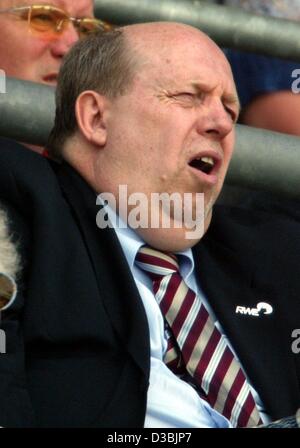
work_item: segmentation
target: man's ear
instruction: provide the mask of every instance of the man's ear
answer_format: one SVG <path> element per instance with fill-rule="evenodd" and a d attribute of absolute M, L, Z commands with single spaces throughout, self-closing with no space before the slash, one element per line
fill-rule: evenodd
<path fill-rule="evenodd" d="M 75 110 L 78 126 L 81 132 L 89 142 L 98 146 L 102 146 L 105 145 L 107 137 L 107 133 L 105 120 L 106 114 L 105 114 L 108 101 L 106 97 L 94 91 L 90 90 L 81 93 L 77 99 Z"/>

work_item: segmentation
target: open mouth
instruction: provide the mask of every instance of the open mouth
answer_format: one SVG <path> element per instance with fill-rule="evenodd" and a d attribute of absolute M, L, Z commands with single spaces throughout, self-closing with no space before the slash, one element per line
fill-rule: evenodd
<path fill-rule="evenodd" d="M 196 155 L 188 162 L 188 166 L 192 169 L 193 173 L 197 175 L 201 182 L 206 183 L 210 185 L 215 185 L 218 181 L 219 176 L 218 175 L 221 167 L 222 161 L 222 156 L 214 151 L 206 151 L 208 152 Z"/>
<path fill-rule="evenodd" d="M 211 174 L 216 164 L 216 160 L 213 158 L 208 156 L 205 156 L 201 157 L 197 157 L 193 159 L 189 162 L 189 166 L 190 166 L 206 174 Z"/>

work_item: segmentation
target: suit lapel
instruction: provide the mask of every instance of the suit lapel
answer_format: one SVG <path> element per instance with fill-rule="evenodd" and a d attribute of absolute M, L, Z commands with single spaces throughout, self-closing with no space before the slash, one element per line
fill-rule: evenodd
<path fill-rule="evenodd" d="M 147 376 L 149 370 L 150 356 L 148 322 L 138 291 L 116 235 L 112 228 L 99 229 L 96 224 L 96 216 L 100 209 L 96 204 L 96 194 L 72 168 L 63 163 L 56 171 L 59 181 L 67 201 L 70 205 L 82 234 L 94 271 L 97 280 L 100 296 L 104 303 L 105 308 L 115 331 L 137 364 Z"/>
<path fill-rule="evenodd" d="M 295 368 L 291 354 L 291 345 L 290 336 L 282 327 L 280 312 L 276 295 L 276 291 L 269 292 L 268 288 L 256 289 L 252 282 L 252 273 L 248 266 L 243 265 L 234 252 L 209 236 L 205 236 L 203 240 L 194 250 L 195 264 L 201 287 L 237 354 L 247 374 L 265 405 L 267 412 L 274 418 L 284 417 L 294 412 L 299 402 L 299 390 Z M 273 312 L 267 315 L 263 314 L 256 316 L 236 313 L 237 305 L 256 309 L 257 303 L 265 301 L 273 306 Z"/>

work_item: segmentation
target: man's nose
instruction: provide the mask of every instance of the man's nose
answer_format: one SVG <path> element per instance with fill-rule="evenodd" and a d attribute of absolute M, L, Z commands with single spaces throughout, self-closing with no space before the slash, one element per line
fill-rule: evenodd
<path fill-rule="evenodd" d="M 206 105 L 204 115 L 199 120 L 198 130 L 216 140 L 221 140 L 233 130 L 234 126 L 234 121 L 230 111 L 225 109 L 226 108 L 220 99 L 216 101 L 212 101 Z"/>
<path fill-rule="evenodd" d="M 59 58 L 63 58 L 64 56 L 70 49 L 79 39 L 79 36 L 77 31 L 73 25 L 72 23 L 69 23 L 65 30 L 60 34 L 58 35 L 57 39 L 54 40 L 51 45 L 51 52 L 54 57 Z"/>

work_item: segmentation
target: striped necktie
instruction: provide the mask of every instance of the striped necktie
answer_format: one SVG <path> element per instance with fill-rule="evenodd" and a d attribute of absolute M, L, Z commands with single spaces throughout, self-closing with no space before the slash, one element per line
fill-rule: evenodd
<path fill-rule="evenodd" d="M 165 359 L 166 364 L 174 373 L 178 373 L 178 348 L 187 373 L 191 376 L 199 391 L 205 397 L 212 407 L 229 419 L 234 427 L 247 427 L 256 426 L 261 423 L 259 414 L 247 380 L 239 364 L 229 347 L 224 337 L 214 324 L 208 312 L 197 296 L 186 284 L 180 275 L 177 257 L 169 253 L 165 253 L 143 246 L 139 251 L 136 257 L 136 264 L 150 275 L 153 282 L 153 288 L 154 294 L 170 330 L 171 334 Z M 174 337 L 177 344 L 172 343 Z"/>

